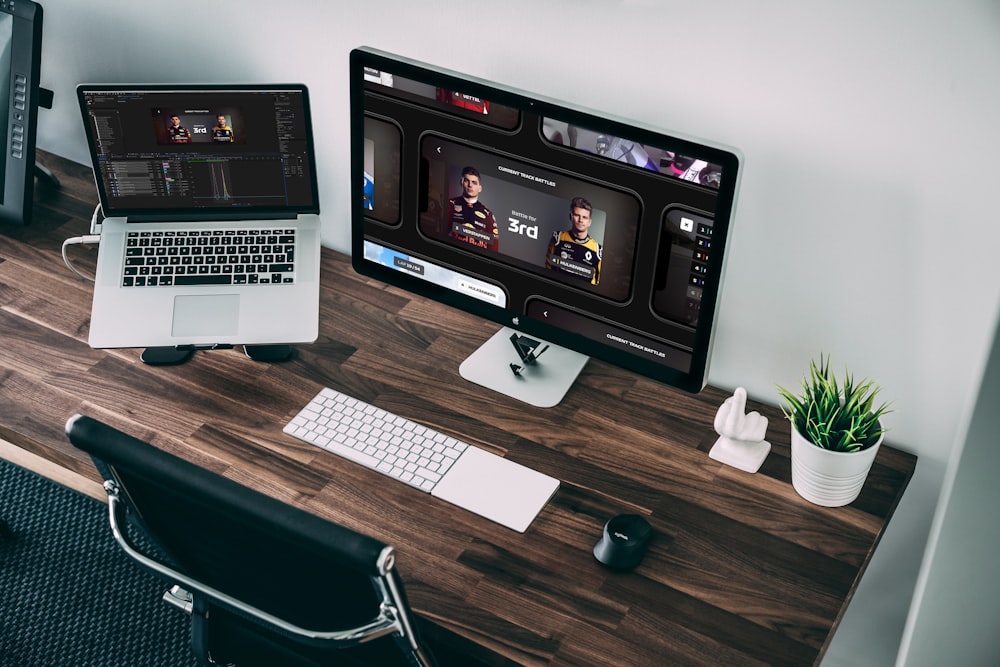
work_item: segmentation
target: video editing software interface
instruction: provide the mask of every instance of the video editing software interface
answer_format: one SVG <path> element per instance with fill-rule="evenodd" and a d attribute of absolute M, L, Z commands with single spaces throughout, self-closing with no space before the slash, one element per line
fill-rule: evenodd
<path fill-rule="evenodd" d="M 393 63 L 363 69 L 364 105 L 363 161 L 364 259 L 432 284 L 456 293 L 583 337 L 580 351 L 613 360 L 646 374 L 697 392 L 703 384 L 711 326 L 721 272 L 721 255 L 735 196 L 738 159 L 733 153 L 585 114 L 504 90 L 482 89 L 482 85 Z"/>
<path fill-rule="evenodd" d="M 315 175 L 311 173 L 309 124 L 304 93 L 299 90 L 118 90 L 82 90 L 90 138 L 96 151 L 100 180 L 106 199 L 116 211 L 238 209 L 251 206 L 269 209 L 308 209 L 316 206 L 311 185 Z"/>

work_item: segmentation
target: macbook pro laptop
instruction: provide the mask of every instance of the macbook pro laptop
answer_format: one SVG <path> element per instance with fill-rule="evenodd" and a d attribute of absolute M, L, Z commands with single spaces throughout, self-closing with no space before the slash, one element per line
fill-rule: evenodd
<path fill-rule="evenodd" d="M 301 85 L 226 86 L 81 85 L 77 88 L 103 214 L 89 338 L 94 348 L 288 344 L 314 341 L 318 335 L 320 226 L 316 171 L 307 88 Z"/>

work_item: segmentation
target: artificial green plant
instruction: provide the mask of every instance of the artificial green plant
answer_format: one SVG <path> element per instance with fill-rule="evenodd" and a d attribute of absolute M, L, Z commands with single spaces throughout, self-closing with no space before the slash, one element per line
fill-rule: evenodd
<path fill-rule="evenodd" d="M 882 426 L 881 417 L 889 412 L 889 403 L 874 404 L 881 389 L 874 381 L 866 379 L 856 383 L 846 368 L 842 384 L 838 383 L 837 376 L 830 370 L 830 360 L 821 354 L 818 365 L 815 360 L 810 360 L 809 373 L 802 380 L 801 393 L 795 394 L 779 385 L 777 390 L 786 403 L 781 406 L 785 416 L 800 434 L 815 445 L 824 449 L 843 452 L 857 452 L 872 446 L 878 441 L 886 429 Z"/>

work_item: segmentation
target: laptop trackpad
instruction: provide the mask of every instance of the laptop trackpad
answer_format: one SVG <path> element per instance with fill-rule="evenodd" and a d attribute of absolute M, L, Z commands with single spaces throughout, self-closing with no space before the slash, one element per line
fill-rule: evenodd
<path fill-rule="evenodd" d="M 239 310 L 240 297 L 236 294 L 227 294 L 223 295 L 183 295 L 175 297 L 171 335 L 178 337 L 213 336 L 235 336 L 238 332 Z"/>

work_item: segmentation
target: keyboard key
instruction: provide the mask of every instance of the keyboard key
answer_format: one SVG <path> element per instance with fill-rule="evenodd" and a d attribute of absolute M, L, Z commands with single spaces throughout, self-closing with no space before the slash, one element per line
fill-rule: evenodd
<path fill-rule="evenodd" d="M 232 283 L 232 275 L 222 274 L 199 273 L 194 275 L 179 275 L 175 277 L 174 284 L 179 286 L 202 285 L 227 285 Z"/>

